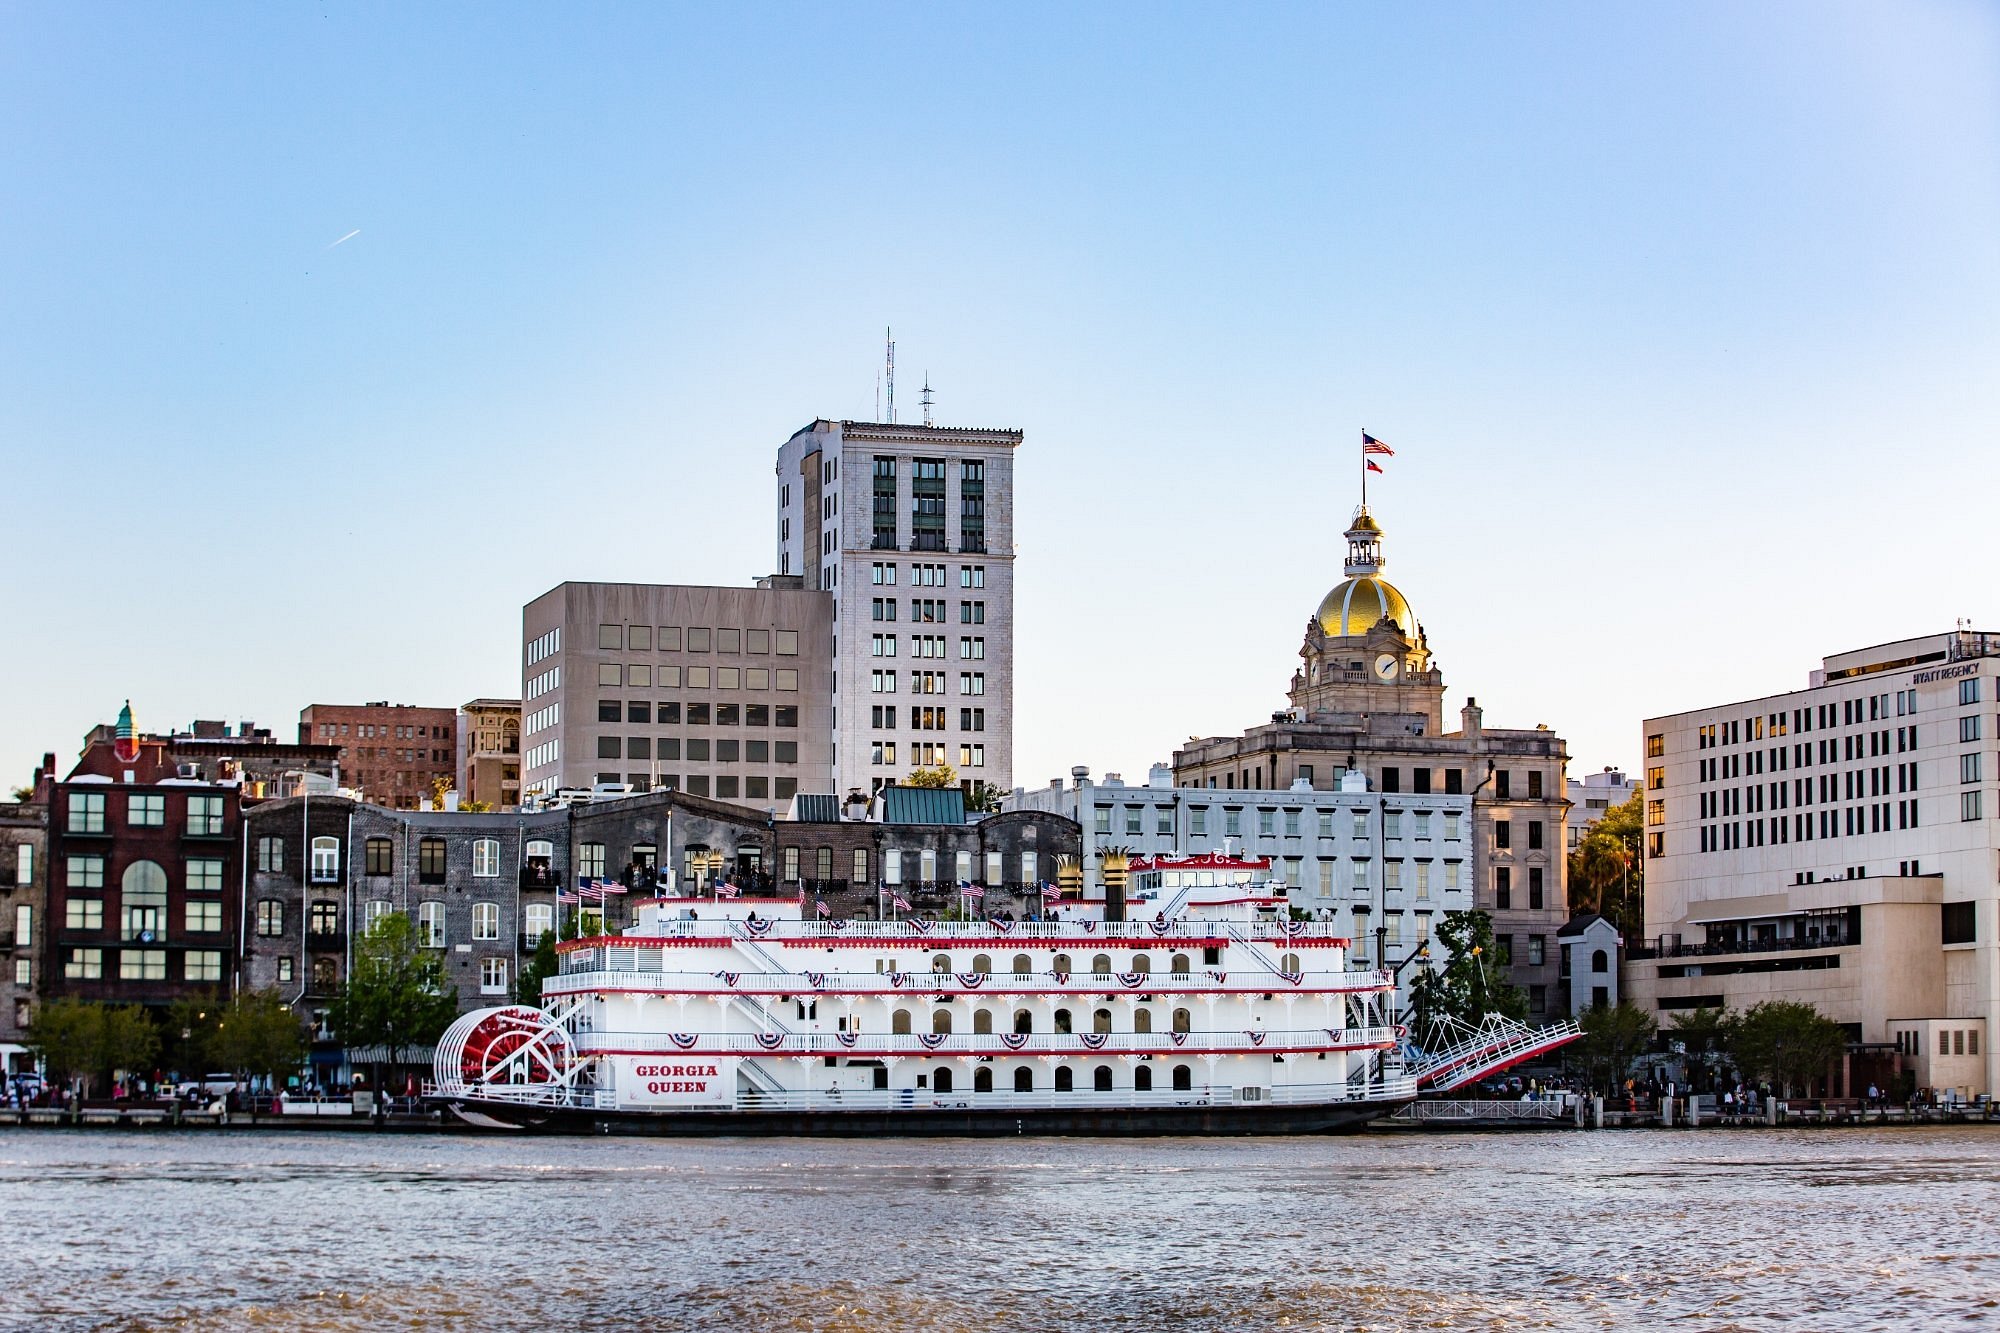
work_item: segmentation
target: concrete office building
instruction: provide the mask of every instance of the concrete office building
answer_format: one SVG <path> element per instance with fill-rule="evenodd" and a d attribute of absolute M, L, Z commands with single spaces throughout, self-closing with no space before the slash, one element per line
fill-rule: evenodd
<path fill-rule="evenodd" d="M 2000 635 L 1960 630 L 1826 657 L 1805 689 L 1648 719 L 1644 724 L 1647 947 L 1632 951 L 1624 982 L 1632 1000 L 1663 1013 L 1776 998 L 1812 1002 L 1850 1032 L 1849 1088 L 1869 1080 L 1853 1063 L 1914 1070 L 1918 1084 L 1978 1096 L 2000 1083 L 2000 1056 L 1990 1039 L 2000 1026 L 2000 743 Z"/>
<path fill-rule="evenodd" d="M 1573 852 L 1589 831 L 1609 810 L 1625 804 L 1638 788 L 1638 783 L 1619 770 L 1607 766 L 1601 772 L 1588 774 L 1581 780 L 1572 779 L 1567 782 L 1566 848 Z"/>
<path fill-rule="evenodd" d="M 1145 786 L 1127 786 L 1116 773 L 1093 783 L 1086 768 L 1074 768 L 1068 787 L 1059 778 L 1038 789 L 1015 789 L 1001 804 L 1007 811 L 1034 810 L 1063 814 L 1080 825 L 1080 849 L 1086 899 L 1103 894 L 1101 853 L 1114 848 L 1136 855 L 1236 852 L 1269 859 L 1289 905 L 1344 927 L 1354 940 L 1354 964 L 1398 968 L 1429 942 L 1441 913 L 1473 908 L 1473 798 L 1465 793 L 1372 791 L 1358 771 L 1333 790 L 1299 781 L 1287 789 L 1176 787 L 1169 767 L 1155 765 Z M 1538 965 L 1553 948 L 1552 941 L 1528 936 L 1516 946 Z M 1399 1005 L 1407 1004 L 1414 966 L 1399 975 Z"/>
<path fill-rule="evenodd" d="M 527 605 L 523 613 L 522 792 L 546 799 L 562 789 L 627 783 L 636 791 L 671 789 L 776 811 L 800 790 L 824 789 L 832 778 L 832 599 L 793 575 L 761 579 L 754 588 L 564 582 Z"/>
<path fill-rule="evenodd" d="M 833 603 L 833 706 L 826 715 L 823 737 L 834 766 L 832 789 L 842 794 L 893 785 L 918 766 L 953 765 L 965 787 L 982 780 L 1004 791 L 1011 785 L 1013 668 L 1013 456 L 1022 439 L 1021 431 L 816 420 L 788 439 L 778 450 L 778 568 L 829 594 Z"/>
<path fill-rule="evenodd" d="M 1192 740 L 1172 756 L 1176 785 L 1222 790 L 1282 791 L 1301 783 L 1318 791 L 1345 790 L 1349 773 L 1358 774 L 1372 793 L 1471 798 L 1473 828 L 1469 840 L 1473 904 L 1491 914 L 1496 941 L 1508 959 L 1511 979 L 1527 991 L 1533 1018 L 1558 1017 L 1559 950 L 1553 937 L 1567 918 L 1567 863 L 1562 844 L 1567 753 L 1563 740 L 1548 728 L 1504 729 L 1487 726 L 1475 699 L 1467 698 L 1458 731 L 1443 730 L 1444 679 L 1404 594 L 1383 579 L 1383 531 L 1364 506 L 1346 533 L 1345 579 L 1328 592 L 1308 621 L 1299 668 L 1291 676 L 1288 708 L 1242 734 Z"/>

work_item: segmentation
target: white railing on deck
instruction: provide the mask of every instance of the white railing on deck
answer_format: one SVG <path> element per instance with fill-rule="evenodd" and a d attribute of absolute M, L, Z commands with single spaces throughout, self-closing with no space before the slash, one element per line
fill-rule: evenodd
<path fill-rule="evenodd" d="M 1003 931 L 989 921 L 925 921 L 926 930 L 909 920 L 871 921 L 768 920 L 768 929 L 752 938 L 765 942 L 866 939 L 903 947 L 922 948 L 956 940 L 976 940 L 982 945 L 1002 945 L 1009 940 L 1110 940 L 1146 943 L 1227 938 L 1232 927 L 1254 939 L 1275 943 L 1305 939 L 1351 939 L 1351 933 L 1327 922 L 1280 923 L 1177 918 L 1162 923 L 1152 919 L 1120 921 L 1090 920 L 1018 922 Z M 719 917 L 663 920 L 639 939 L 712 939 L 726 934 L 741 938 L 748 934 L 744 921 Z"/>
<path fill-rule="evenodd" d="M 966 1055 L 1015 1056 L 1058 1055 L 1082 1058 L 1105 1055 L 1146 1054 L 1167 1058 L 1217 1050 L 1245 1054 L 1309 1054 L 1319 1051 L 1388 1049 L 1397 1041 L 1398 1030 L 1389 1026 L 1345 1029 L 1259 1030 L 1255 1041 L 1246 1030 L 1188 1033 L 1186 1047 L 1172 1045 L 1170 1033 L 1103 1033 L 1100 1044 L 1088 1045 L 1082 1033 L 1029 1033 L 1018 1047 L 996 1034 L 948 1034 L 934 1047 L 917 1034 L 860 1033 L 851 1044 L 833 1033 L 784 1033 L 776 1046 L 765 1046 L 753 1032 L 693 1033 L 693 1042 L 682 1046 L 664 1031 L 593 1030 L 576 1033 L 576 1048 L 583 1055 L 611 1051 L 640 1054 L 719 1053 L 775 1057 L 798 1055 L 838 1056 L 880 1052 L 917 1057 L 947 1058 Z"/>
<path fill-rule="evenodd" d="M 1376 969 L 1306 974 L 1297 988 L 1272 973 L 1236 971 L 1219 980 L 1213 972 L 1150 972 L 1139 985 L 1127 985 L 1117 973 L 1072 972 L 1059 984 L 1054 973 L 981 973 L 978 986 L 967 986 L 954 972 L 830 972 L 816 975 L 817 981 L 803 972 L 739 972 L 732 981 L 714 972 L 667 971 L 665 950 L 615 946 L 572 953 L 572 966 L 559 978 L 544 984 L 549 995 L 598 989 L 628 989 L 634 976 L 643 977 L 650 988 L 673 993 L 709 994 L 750 992 L 802 996 L 864 992 L 927 994 L 1060 994 L 1219 993 L 1227 994 L 1376 993 L 1393 989 L 1386 974 Z"/>

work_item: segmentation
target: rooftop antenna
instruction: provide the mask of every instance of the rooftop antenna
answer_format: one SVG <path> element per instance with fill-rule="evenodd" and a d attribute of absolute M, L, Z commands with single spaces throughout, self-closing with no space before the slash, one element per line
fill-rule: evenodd
<path fill-rule="evenodd" d="M 928 373 L 926 370 L 920 399 L 923 415 L 923 424 L 927 429 L 933 425 L 933 415 L 934 395 L 928 380 Z"/>
<path fill-rule="evenodd" d="M 884 382 L 886 390 L 885 402 L 887 413 L 885 420 L 888 424 L 895 424 L 896 419 L 894 402 L 895 346 L 892 329 L 885 327 L 885 338 L 886 348 Z"/>

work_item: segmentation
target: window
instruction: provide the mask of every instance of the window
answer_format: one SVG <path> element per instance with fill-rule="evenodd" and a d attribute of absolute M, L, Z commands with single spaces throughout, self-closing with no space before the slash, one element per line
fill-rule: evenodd
<path fill-rule="evenodd" d="M 496 839 L 481 838 L 474 841 L 473 848 L 473 864 L 472 873 L 475 878 L 496 878 L 500 872 L 500 842 Z"/>
<path fill-rule="evenodd" d="M 605 844 L 594 842 L 586 842 L 579 845 L 577 873 L 582 878 L 602 879 L 605 875 L 606 849 Z"/>
<path fill-rule="evenodd" d="M 280 838 L 265 837 L 258 839 L 256 868 L 260 872 L 275 873 L 284 871 L 284 840 Z"/>
<path fill-rule="evenodd" d="M 70 855 L 66 861 L 66 882 L 69 888 L 101 888 L 104 884 L 104 857 L 96 855 Z"/>
<path fill-rule="evenodd" d="M 312 838 L 310 850 L 311 862 L 311 881 L 317 883 L 328 883 L 337 881 L 339 877 L 340 849 L 338 838 L 329 836 Z M 220 862 L 216 862 L 217 869 L 220 870 Z"/>
<path fill-rule="evenodd" d="M 101 793 L 70 793 L 68 800 L 68 831 L 82 834 L 105 832 L 105 795 Z"/>
<path fill-rule="evenodd" d="M 221 904 L 219 900 L 190 900 L 184 903 L 184 928 L 190 932 L 218 932 L 222 929 Z"/>
<path fill-rule="evenodd" d="M 149 950 L 127 949 L 121 951 L 119 975 L 121 980 L 164 980 L 166 976 L 165 950 Z"/>
<path fill-rule="evenodd" d="M 1982 818 L 1982 793 L 1977 790 L 1961 792 L 1961 821 L 1977 821 Z"/>
<path fill-rule="evenodd" d="M 16 876 L 15 882 L 19 885 L 27 885 L 33 883 L 34 873 L 34 859 L 35 847 L 25 844 L 17 847 Z"/>
<path fill-rule="evenodd" d="M 187 954 L 184 969 L 185 981 L 195 981 L 216 982 L 222 980 L 222 953 L 218 951 L 192 951 Z"/>
<path fill-rule="evenodd" d="M 260 938 L 280 938 L 284 932 L 284 902 L 273 899 L 265 899 L 258 902 L 256 906 L 256 933 Z"/>
<path fill-rule="evenodd" d="M 215 836 L 224 833 L 224 798 L 218 795 L 212 796 L 197 795 L 188 797 L 187 833 L 191 836 Z"/>
<path fill-rule="evenodd" d="M 1511 847 L 1511 820 L 1500 819 L 1494 822 L 1494 841 L 1496 848 L 1507 849 Z"/>
<path fill-rule="evenodd" d="M 103 903 L 101 899 L 70 898 L 65 902 L 65 928 L 71 930 L 101 930 L 103 926 Z"/>
<path fill-rule="evenodd" d="M 419 947 L 435 949 L 446 948 L 445 915 L 445 904 L 435 900 L 419 903 L 416 922 Z"/>
<path fill-rule="evenodd" d="M 390 875 L 394 873 L 394 843 L 390 838 L 374 837 L 366 840 L 364 847 L 365 861 L 364 866 L 367 875 Z"/>
<path fill-rule="evenodd" d="M 135 827 L 160 827 L 164 825 L 164 814 L 165 796 L 157 794 L 134 794 L 128 797 L 128 823 Z"/>
<path fill-rule="evenodd" d="M 497 903 L 481 902 L 473 905 L 472 921 L 473 939 L 477 941 L 491 941 L 500 939 L 500 911 Z"/>
<path fill-rule="evenodd" d="M 499 958 L 486 958 L 481 960 L 480 969 L 480 994 L 485 995 L 499 995 L 507 993 L 507 960 Z"/>
<path fill-rule="evenodd" d="M 66 979 L 91 980 L 103 977 L 102 950 L 96 948 L 70 949 L 65 956 L 64 975 Z"/>
<path fill-rule="evenodd" d="M 190 859 L 186 864 L 186 888 L 191 891 L 218 892 L 223 888 L 223 862 L 218 859 Z"/>
<path fill-rule="evenodd" d="M 1511 908 L 1511 869 L 1507 867 L 1496 867 L 1494 873 L 1495 906 L 1505 911 Z"/>
<path fill-rule="evenodd" d="M 1981 781 L 1982 767 L 1982 754 L 1978 752 L 1961 754 L 1961 783 L 1975 783 Z"/>
<path fill-rule="evenodd" d="M 1978 676 L 1961 681 L 1959 685 L 1959 705 L 1965 705 L 1977 703 L 1980 699 L 1980 684 Z"/>
<path fill-rule="evenodd" d="M 419 844 L 419 882 L 426 884 L 442 884 L 446 881 L 447 865 L 447 845 L 445 839 L 438 837 L 423 837 Z"/>

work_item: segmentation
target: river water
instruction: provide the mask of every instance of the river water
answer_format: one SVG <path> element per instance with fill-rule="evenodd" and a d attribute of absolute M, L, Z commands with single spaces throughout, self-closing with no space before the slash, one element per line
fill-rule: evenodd
<path fill-rule="evenodd" d="M 705 1329 L 866 1330 L 1609 1329 L 1909 1329 L 2000 1326 L 2000 1130 L 1958 1129 L 1375 1135 L 1331 1139 L 866 1141 L 559 1139 L 281 1131 L 151 1132 L 0 1129 L 0 1327 L 45 1330 Z"/>

